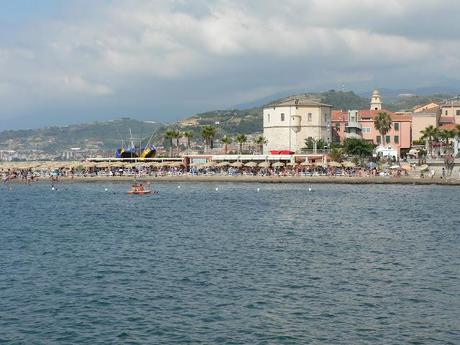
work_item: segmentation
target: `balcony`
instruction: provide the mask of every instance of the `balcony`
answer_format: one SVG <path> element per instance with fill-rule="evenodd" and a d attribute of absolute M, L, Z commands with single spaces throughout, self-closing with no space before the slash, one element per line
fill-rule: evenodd
<path fill-rule="evenodd" d="M 349 128 L 356 128 L 360 130 L 362 130 L 362 126 L 361 123 L 357 122 L 348 122 L 345 127 L 348 129 Z"/>

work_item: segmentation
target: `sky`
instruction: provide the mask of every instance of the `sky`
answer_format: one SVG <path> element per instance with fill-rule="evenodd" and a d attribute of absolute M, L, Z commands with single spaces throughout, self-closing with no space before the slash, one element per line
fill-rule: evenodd
<path fill-rule="evenodd" d="M 448 84 L 460 86 L 460 1 L 455 0 L 233 0 L 17 0 L 1 3 L 0 16 L 0 130 L 15 128 L 31 128 L 127 117 L 168 123 L 206 110 L 223 109 L 269 96 L 296 90 L 311 92 L 333 89 L 362 91 L 377 88 L 410 89 Z"/>

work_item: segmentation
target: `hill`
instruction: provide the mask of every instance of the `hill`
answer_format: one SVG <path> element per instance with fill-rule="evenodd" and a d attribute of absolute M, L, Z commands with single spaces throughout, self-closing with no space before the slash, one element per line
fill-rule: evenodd
<path fill-rule="evenodd" d="M 161 125 L 155 123 L 135 120 L 126 118 L 116 120 L 58 127 L 48 127 L 40 129 L 20 130 L 9 130 L 0 132 L 0 149 L 5 150 L 19 150 L 26 151 L 37 150 L 52 154 L 59 154 L 71 148 L 79 147 L 83 150 L 110 151 L 115 151 L 120 145 L 122 139 L 128 139 L 130 136 L 129 129 L 131 128 L 133 135 L 138 138 L 149 138 L 153 132 L 161 128 Z"/>
<path fill-rule="evenodd" d="M 179 121 L 167 127 L 160 124 L 126 118 L 116 120 L 58 127 L 49 127 L 41 129 L 27 130 L 9 130 L 0 132 L 0 150 L 37 150 L 52 154 L 59 155 L 64 151 L 77 147 L 87 152 L 97 153 L 106 152 L 113 152 L 120 146 L 122 139 L 127 140 L 130 136 L 129 129 L 131 128 L 134 137 L 143 138 L 145 143 L 152 135 L 152 143 L 168 147 L 169 143 L 164 137 L 164 132 L 169 128 L 193 132 L 194 141 L 201 141 L 202 126 L 211 125 L 217 128 L 217 138 L 225 135 L 234 136 L 241 134 L 254 135 L 263 131 L 263 123 L 262 119 L 263 105 L 246 109 L 218 110 L 197 114 Z M 367 109 L 369 105 L 369 99 L 358 95 L 351 91 L 346 92 L 330 90 L 322 93 L 310 94 L 315 98 L 319 99 L 324 103 L 332 105 L 334 109 Z M 387 100 L 383 98 L 385 108 L 393 111 L 408 110 L 416 105 L 444 99 L 450 96 L 445 94 L 437 94 L 418 96 L 407 94 Z M 271 100 L 264 104 L 275 101 Z"/>

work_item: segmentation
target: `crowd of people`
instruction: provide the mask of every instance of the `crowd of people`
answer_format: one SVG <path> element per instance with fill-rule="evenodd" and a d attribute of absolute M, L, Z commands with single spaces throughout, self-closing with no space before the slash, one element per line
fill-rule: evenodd
<path fill-rule="evenodd" d="M 391 176 L 397 177 L 408 176 L 411 169 L 394 166 L 379 167 L 374 165 L 362 167 L 351 165 L 345 166 L 326 164 L 267 164 L 262 167 L 257 165 L 237 164 L 221 165 L 213 163 L 197 164 L 186 167 L 176 162 L 170 165 L 134 164 L 117 166 L 116 164 L 98 165 L 87 165 L 80 168 L 73 166 L 47 167 L 26 168 L 18 167 L 0 168 L 0 173 L 4 183 L 14 180 L 22 180 L 29 183 L 39 179 L 48 179 L 55 181 L 64 178 L 117 177 L 121 176 L 134 177 L 144 177 L 181 176 L 185 175 L 192 176 L 211 176 L 215 175 L 228 176 L 326 176 L 364 177 Z"/>

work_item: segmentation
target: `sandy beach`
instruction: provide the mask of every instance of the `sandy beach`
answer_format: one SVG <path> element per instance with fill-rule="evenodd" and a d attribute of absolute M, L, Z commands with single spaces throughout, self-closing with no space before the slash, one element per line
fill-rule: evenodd
<path fill-rule="evenodd" d="M 306 183 L 313 184 L 317 183 L 326 184 L 388 184 L 421 185 L 435 185 L 460 186 L 460 179 L 456 178 L 448 178 L 444 179 L 437 177 L 432 179 L 428 177 L 424 178 L 416 177 L 353 177 L 335 176 L 331 177 L 325 176 L 284 176 L 280 177 L 276 176 L 233 176 L 213 175 L 209 176 L 205 175 L 193 176 L 187 175 L 177 176 L 173 175 L 171 176 L 144 176 L 136 179 L 139 181 L 169 183 L 194 183 L 198 182 L 221 183 Z M 96 176 L 92 177 L 60 177 L 57 183 L 129 183 L 135 179 L 131 176 L 114 176 L 110 177 L 102 176 Z M 42 178 L 35 181 L 34 183 L 51 183 L 51 180 Z M 17 183 L 26 183 L 25 180 L 17 179 L 10 182 Z"/>

